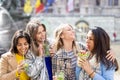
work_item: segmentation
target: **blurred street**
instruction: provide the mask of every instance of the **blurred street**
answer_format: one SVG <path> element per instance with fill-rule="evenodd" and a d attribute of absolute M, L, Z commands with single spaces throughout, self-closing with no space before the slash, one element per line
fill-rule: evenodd
<path fill-rule="evenodd" d="M 116 54 L 114 55 L 116 56 L 119 63 L 120 63 L 120 41 L 115 41 L 117 42 L 112 42 L 111 45 L 111 47 Z"/>
<path fill-rule="evenodd" d="M 120 67 L 120 41 L 115 41 L 117 42 L 112 42 L 111 45 L 111 47 L 116 54 L 115 55 L 119 64 L 119 69 Z M 119 80 L 120 78 L 120 68 L 115 74 L 114 78 L 115 80 Z"/>
<path fill-rule="evenodd" d="M 112 42 L 111 45 L 112 49 L 115 51 L 116 55 L 116 56 L 120 62 L 120 41 L 115 41 L 117 42 Z"/>

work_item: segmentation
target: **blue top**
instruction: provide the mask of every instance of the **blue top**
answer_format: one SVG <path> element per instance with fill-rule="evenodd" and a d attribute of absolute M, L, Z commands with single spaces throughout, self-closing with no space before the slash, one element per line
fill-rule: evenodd
<path fill-rule="evenodd" d="M 51 57 L 50 56 L 46 56 L 45 59 L 46 67 L 48 71 L 49 79 L 50 80 L 52 80 L 52 64 Z"/>
<path fill-rule="evenodd" d="M 95 77 L 94 75 L 93 80 L 114 80 L 115 67 L 111 68 L 107 70 L 106 71 L 106 66 L 104 64 L 100 63 L 100 68 L 101 74 L 99 73 L 95 73 Z M 79 74 L 82 69 L 81 68 L 77 66 L 76 69 L 76 80 L 79 80 Z"/>

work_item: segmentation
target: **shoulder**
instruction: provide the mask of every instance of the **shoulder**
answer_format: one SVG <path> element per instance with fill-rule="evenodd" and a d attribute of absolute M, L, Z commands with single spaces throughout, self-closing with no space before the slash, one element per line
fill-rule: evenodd
<path fill-rule="evenodd" d="M 108 69 L 107 69 L 106 65 L 105 65 L 101 62 L 100 61 L 100 66 L 102 71 L 104 72 L 105 71 L 115 71 L 115 67 L 114 66 Z"/>
<path fill-rule="evenodd" d="M 61 55 L 63 51 L 63 49 L 59 49 L 56 53 L 56 55 Z"/>
<path fill-rule="evenodd" d="M 13 60 L 11 61 L 15 60 L 15 54 L 10 52 L 7 52 L 3 54 L 2 55 L 0 59 L 0 61 L 4 62 L 5 61 L 9 61 Z"/>
<path fill-rule="evenodd" d="M 100 70 L 101 74 L 100 76 L 100 73 L 96 73 L 94 79 L 95 80 L 99 80 L 97 79 L 104 80 L 102 79 L 107 80 L 114 80 L 114 76 L 115 70 L 113 69 L 107 69 L 105 65 L 104 64 L 100 62 L 100 66 L 101 72 Z"/>
<path fill-rule="evenodd" d="M 53 58 L 63 57 L 62 56 L 62 49 L 60 49 L 54 54 Z"/>
<path fill-rule="evenodd" d="M 34 51 L 29 50 L 27 54 L 25 55 L 26 59 L 35 59 L 36 57 L 36 55 L 32 52 Z"/>
<path fill-rule="evenodd" d="M 3 58 L 6 58 L 14 56 L 14 54 L 10 52 L 7 52 L 1 55 L 1 58 L 5 57 Z"/>

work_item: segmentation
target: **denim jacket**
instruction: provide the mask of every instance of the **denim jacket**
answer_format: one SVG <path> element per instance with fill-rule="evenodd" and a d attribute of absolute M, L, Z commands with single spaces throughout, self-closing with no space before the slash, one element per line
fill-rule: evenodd
<path fill-rule="evenodd" d="M 101 73 L 96 73 L 94 77 L 93 76 L 93 80 L 114 80 L 115 67 L 111 68 L 107 70 L 105 65 L 104 64 L 100 62 L 100 69 Z M 76 66 L 76 77 L 77 79 L 75 80 L 79 80 L 79 75 L 82 69 L 80 67 Z"/>

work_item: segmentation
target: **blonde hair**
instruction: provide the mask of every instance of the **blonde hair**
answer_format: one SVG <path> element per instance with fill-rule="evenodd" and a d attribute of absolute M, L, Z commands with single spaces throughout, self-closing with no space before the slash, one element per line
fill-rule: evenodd
<path fill-rule="evenodd" d="M 56 51 L 57 51 L 64 46 L 62 38 L 60 37 L 65 27 L 69 26 L 72 27 L 70 24 L 61 24 L 56 28 L 55 33 L 55 45 Z M 74 39 L 73 43 L 72 47 L 74 48 L 72 49 L 76 48 L 76 44 Z"/>

